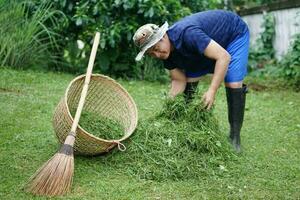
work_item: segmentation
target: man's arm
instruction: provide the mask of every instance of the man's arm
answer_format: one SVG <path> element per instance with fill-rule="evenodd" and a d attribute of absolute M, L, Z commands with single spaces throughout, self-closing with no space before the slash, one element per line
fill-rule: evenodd
<path fill-rule="evenodd" d="M 211 40 L 204 52 L 204 55 L 212 59 L 216 60 L 215 68 L 212 81 L 209 89 L 212 90 L 217 91 L 217 90 L 224 79 L 225 74 L 226 74 L 229 63 L 231 58 L 229 53 L 222 47 L 217 43 L 215 41 Z"/>
<path fill-rule="evenodd" d="M 179 69 L 175 68 L 175 69 L 170 70 L 171 84 L 171 88 L 169 92 L 169 94 L 171 97 L 175 97 L 176 95 L 181 93 L 185 90 L 186 84 L 186 78 L 185 74 L 181 71 Z"/>
<path fill-rule="evenodd" d="M 204 52 L 204 55 L 212 59 L 216 60 L 215 68 L 212 80 L 210 86 L 208 90 L 204 95 L 203 97 L 203 101 L 205 105 L 208 109 L 210 109 L 214 102 L 214 98 L 217 91 L 223 80 L 228 68 L 228 66 L 230 62 L 231 57 L 229 53 L 222 47 L 217 43 L 215 41 L 211 40 Z"/>

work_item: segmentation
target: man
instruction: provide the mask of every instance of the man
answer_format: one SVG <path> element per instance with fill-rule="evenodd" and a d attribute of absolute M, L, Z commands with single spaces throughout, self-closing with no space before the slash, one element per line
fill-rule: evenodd
<path fill-rule="evenodd" d="M 137 61 L 141 60 L 145 53 L 155 58 L 163 60 L 165 68 L 169 70 L 171 79 L 171 84 L 170 95 L 175 96 L 180 93 L 184 92 L 187 102 L 191 100 L 199 81 L 200 77 L 209 73 L 213 73 L 211 83 L 208 89 L 203 95 L 202 100 L 207 109 L 210 109 L 214 102 L 217 91 L 223 80 L 225 83 L 228 109 L 228 118 L 230 126 L 229 140 L 237 152 L 240 152 L 240 131 L 243 123 L 245 104 L 245 96 L 248 88 L 243 84 L 243 80 L 247 73 L 247 69 L 249 42 L 249 32 L 246 23 L 237 15 L 229 11 L 215 10 L 196 13 L 186 17 L 177 22 L 169 28 L 167 22 L 160 27 L 154 24 L 147 24 L 139 28 L 133 36 L 134 43 L 141 49 L 136 58 Z"/>

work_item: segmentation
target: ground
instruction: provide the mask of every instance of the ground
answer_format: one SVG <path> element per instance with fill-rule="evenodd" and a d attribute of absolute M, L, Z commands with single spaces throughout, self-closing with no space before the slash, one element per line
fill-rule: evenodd
<path fill-rule="evenodd" d="M 105 166 L 101 161 L 101 157 L 75 157 L 75 175 L 71 193 L 63 199 L 215 199 L 300 199 L 300 108 L 300 94 L 288 88 L 273 87 L 274 80 L 266 81 L 260 78 L 249 78 L 245 81 L 249 83 L 251 87 L 247 97 L 247 101 L 244 124 L 242 132 L 242 141 L 243 153 L 239 156 L 237 161 L 229 166 L 221 166 L 217 169 L 222 171 L 222 175 L 205 177 L 201 180 L 172 181 L 168 180 L 160 182 L 139 179 L 125 175 L 120 171 L 115 171 Z M 30 176 L 57 151 L 58 144 L 53 131 L 51 121 L 54 109 L 74 75 L 44 72 L 18 71 L 0 67 L 0 180 L 0 199 L 45 199 L 41 197 L 35 197 L 22 191 L 22 187 Z M 140 119 L 151 116 L 153 112 L 161 108 L 164 95 L 168 88 L 168 84 L 118 80 L 128 91 L 137 103 Z M 215 112 L 226 138 L 228 129 L 224 88 L 220 88 L 216 101 Z M 207 81 L 203 81 L 201 87 L 207 87 Z"/>

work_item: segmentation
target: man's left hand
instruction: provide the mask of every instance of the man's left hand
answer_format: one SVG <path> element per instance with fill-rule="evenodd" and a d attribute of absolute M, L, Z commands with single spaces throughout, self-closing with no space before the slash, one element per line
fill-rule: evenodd
<path fill-rule="evenodd" d="M 216 92 L 210 89 L 207 92 L 206 91 L 202 97 L 202 100 L 204 107 L 208 110 L 212 107 L 214 103 L 215 97 Z"/>

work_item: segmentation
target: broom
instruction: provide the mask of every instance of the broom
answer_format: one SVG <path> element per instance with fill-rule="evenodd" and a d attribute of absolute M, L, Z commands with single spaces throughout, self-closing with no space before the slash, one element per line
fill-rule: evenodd
<path fill-rule="evenodd" d="M 38 170 L 30 179 L 25 190 L 36 195 L 40 195 L 53 196 L 62 195 L 69 191 L 71 186 L 74 170 L 74 164 L 73 147 L 75 140 L 76 135 L 76 131 L 84 103 L 87 93 L 96 53 L 98 46 L 100 37 L 100 33 L 98 31 L 95 36 L 86 74 L 85 80 L 81 94 L 78 106 L 73 123 L 70 132 L 67 136 L 64 143 L 61 147 L 59 151 Z"/>

